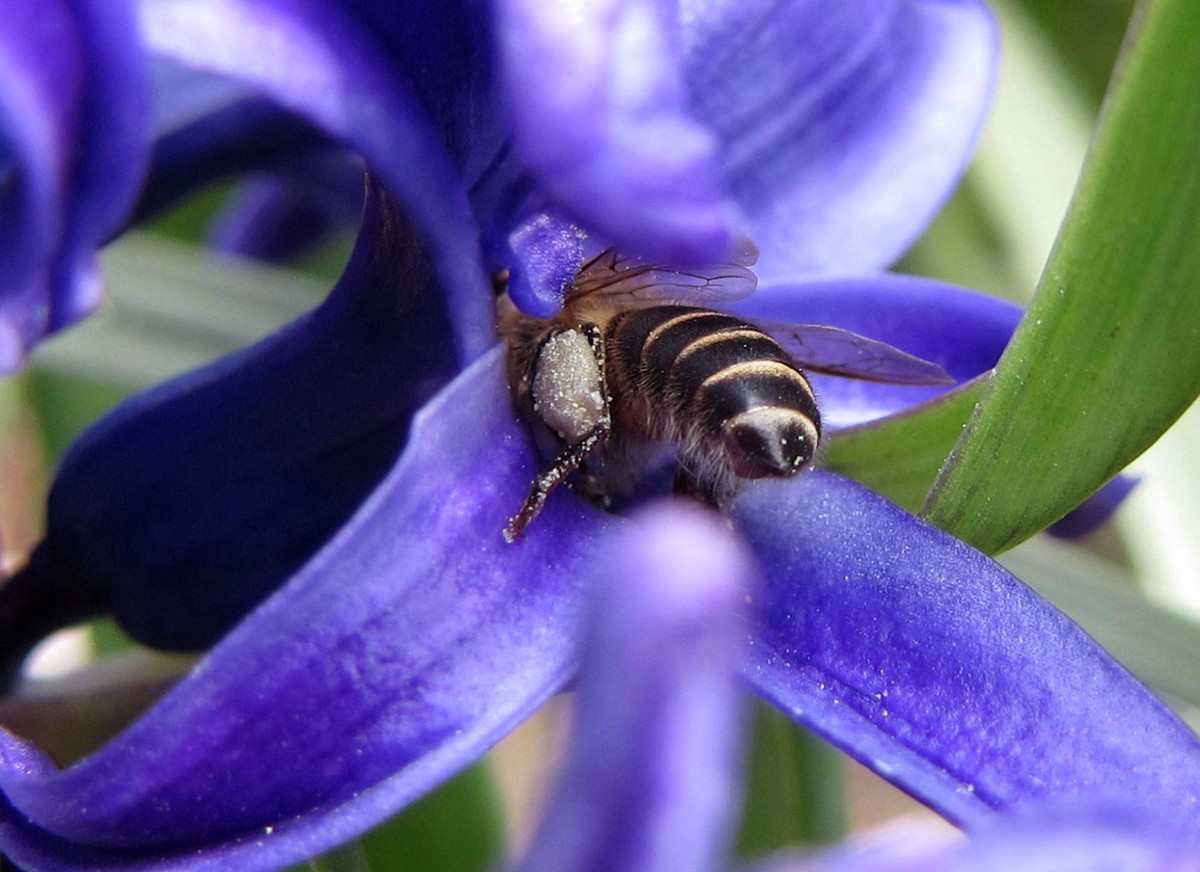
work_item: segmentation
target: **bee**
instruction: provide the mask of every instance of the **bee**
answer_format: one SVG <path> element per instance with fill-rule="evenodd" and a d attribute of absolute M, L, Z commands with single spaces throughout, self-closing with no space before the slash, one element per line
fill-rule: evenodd
<path fill-rule="evenodd" d="M 552 491 L 579 470 L 583 492 L 603 504 L 673 456 L 678 465 L 673 488 L 720 509 L 729 503 L 744 480 L 794 476 L 811 464 L 821 441 L 821 420 L 816 398 L 804 370 L 898 384 L 942 384 L 954 382 L 940 367 L 881 342 L 823 325 L 756 323 L 694 303 L 717 305 L 746 297 L 755 289 L 757 250 L 745 241 L 731 263 L 695 270 L 674 269 L 630 259 L 610 248 L 585 263 L 567 290 L 561 312 L 545 320 L 525 315 L 501 297 L 500 330 L 508 343 L 508 376 L 515 406 L 534 426 L 554 458 L 533 481 L 527 498 L 502 531 L 512 543 L 538 515 Z"/>

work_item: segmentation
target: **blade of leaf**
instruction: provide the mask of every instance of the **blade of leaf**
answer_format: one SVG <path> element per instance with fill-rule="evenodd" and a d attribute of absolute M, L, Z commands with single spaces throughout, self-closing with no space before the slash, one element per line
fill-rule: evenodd
<path fill-rule="evenodd" d="M 790 847 L 829 844 L 844 837 L 846 833 L 844 770 L 842 753 L 799 726 L 773 707 L 759 701 L 755 706 L 754 729 L 747 778 L 747 791 L 737 849 L 740 857 L 762 856 Z"/>
<path fill-rule="evenodd" d="M 1195 160 L 1200 127 L 1200 5 L 1191 0 L 1149 0 L 1136 17 L 1073 202 L 1032 305 L 997 368 L 995 378 L 931 492 L 925 513 L 932 522 L 988 552 L 1000 552 L 1057 520 L 1142 452 L 1184 411 L 1200 391 L 1200 254 L 1195 228 L 1200 225 L 1200 161 Z"/>
<path fill-rule="evenodd" d="M 495 867 L 506 851 L 504 815 L 489 762 L 484 761 L 468 769 L 407 809 L 361 838 L 362 849 L 370 869 L 376 872 L 395 872 L 426 869 L 450 872 L 484 872 Z"/>

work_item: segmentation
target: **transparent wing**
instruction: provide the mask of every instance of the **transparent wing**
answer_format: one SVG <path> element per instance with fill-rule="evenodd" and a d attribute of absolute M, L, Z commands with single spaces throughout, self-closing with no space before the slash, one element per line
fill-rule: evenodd
<path fill-rule="evenodd" d="M 678 303 L 702 306 L 742 299 L 750 295 L 756 287 L 757 279 L 750 267 L 757 261 L 758 253 L 752 242 L 742 239 L 731 262 L 683 269 L 648 263 L 621 254 L 614 249 L 608 249 L 583 265 L 568 291 L 568 299 L 600 294 L 609 303 L 623 309 L 640 308 L 667 303 Z"/>
<path fill-rule="evenodd" d="M 774 338 L 805 369 L 826 374 L 869 381 L 906 385 L 954 384 L 956 380 L 937 364 L 909 354 L 891 345 L 839 328 L 822 325 L 781 323 L 754 319 L 754 324 Z"/>

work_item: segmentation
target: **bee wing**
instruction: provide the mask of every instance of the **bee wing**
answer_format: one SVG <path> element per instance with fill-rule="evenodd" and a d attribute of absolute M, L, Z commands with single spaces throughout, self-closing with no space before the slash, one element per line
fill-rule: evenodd
<path fill-rule="evenodd" d="M 891 345 L 839 328 L 823 325 L 764 322 L 755 318 L 754 324 L 769 334 L 805 369 L 826 374 L 869 381 L 905 385 L 934 385 L 955 383 L 955 379 L 937 364 L 909 354 Z"/>
<path fill-rule="evenodd" d="M 685 303 L 703 306 L 743 299 L 755 291 L 757 279 L 750 267 L 757 261 L 758 253 L 752 242 L 743 239 L 732 262 L 682 269 L 644 262 L 624 255 L 613 249 L 605 250 L 582 266 L 568 293 L 568 299 L 601 294 L 607 302 L 622 308 L 642 308 L 665 303 Z"/>

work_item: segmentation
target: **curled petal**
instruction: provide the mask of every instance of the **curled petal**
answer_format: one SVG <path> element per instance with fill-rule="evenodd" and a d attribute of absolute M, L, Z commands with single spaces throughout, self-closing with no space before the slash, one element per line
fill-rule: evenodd
<path fill-rule="evenodd" d="M 607 518 L 576 500 L 553 501 L 519 544 L 510 547 L 500 534 L 507 516 L 524 496 L 536 461 L 526 428 L 513 415 L 504 379 L 503 355 L 497 350 L 462 376 L 422 412 L 403 458 L 337 536 L 278 593 L 236 628 L 190 675 L 120 737 L 70 769 L 58 772 L 25 744 L 0 732 L 0 849 L 24 866 L 41 869 L 279 868 L 359 834 L 469 763 L 562 685 L 573 668 L 586 584 L 611 550 Z"/>
<path fill-rule="evenodd" d="M 767 582 L 757 602 L 747 680 L 768 699 L 950 819 L 973 827 L 988 821 L 995 810 L 1044 797 L 1108 796 L 1157 810 L 1167 824 L 1195 832 L 1200 821 L 1200 744 L 1197 737 L 1078 627 L 991 560 L 854 484 L 829 474 L 815 472 L 787 483 L 755 485 L 737 505 L 737 520 L 760 560 Z"/>
<path fill-rule="evenodd" d="M 707 262 L 722 254 L 731 242 L 731 230 L 723 202 L 715 138 L 691 117 L 672 39 L 653 0 L 543 3 L 538 0 L 501 0 L 496 5 L 499 52 L 507 82 L 516 148 L 538 181 L 567 213 L 616 243 L 649 258 L 669 262 Z"/>
<path fill-rule="evenodd" d="M 154 153 L 151 170 L 132 221 L 145 221 L 205 185 L 244 174 L 257 173 L 280 177 L 320 204 L 322 212 L 331 212 L 342 225 L 356 226 L 362 207 L 363 171 L 360 160 L 335 143 L 300 116 L 288 112 L 275 103 L 255 95 L 244 83 L 187 68 L 156 55 L 153 66 L 156 100 Z M 252 247 L 229 244 L 225 250 L 239 250 Z M 279 204 L 286 212 L 289 202 Z"/>
<path fill-rule="evenodd" d="M 575 734 L 562 776 L 529 853 L 519 868 L 524 872 L 599 869 L 627 872 L 662 869 L 697 872 L 716 869 L 724 857 L 735 809 L 741 713 L 735 668 L 741 654 L 736 616 L 749 576 L 747 558 L 728 529 L 715 517 L 688 505 L 662 505 L 642 512 L 614 546 L 614 558 L 605 574 L 597 614 L 587 640 L 577 686 L 579 697 Z"/>
<path fill-rule="evenodd" d="M 300 155 L 287 162 L 286 177 L 261 175 L 244 180 L 225 202 L 208 231 L 208 242 L 215 250 L 276 262 L 288 261 L 312 251 L 340 234 L 352 232 L 362 215 L 363 171 L 359 162 L 342 153 Z"/>
<path fill-rule="evenodd" d="M 0 244 L 0 373 L 18 369 L 27 350 L 46 334 L 63 327 L 92 311 L 103 291 L 94 252 L 132 208 L 147 162 L 149 147 L 149 87 L 131 3 L 126 0 L 53 0 L 49 2 L 13 0 L 0 16 L 0 177 L 0 225 L 5 229 Z"/>
<path fill-rule="evenodd" d="M 966 164 L 990 96 L 997 57 L 996 28 L 986 6 L 977 0 L 808 0 L 686 3 L 686 77 L 696 114 L 717 133 L 722 142 L 728 181 L 763 255 L 758 269 L 762 279 L 868 271 L 889 265 L 912 243 L 944 200 Z"/>
<path fill-rule="evenodd" d="M 269 95 L 281 105 L 306 117 L 332 136 L 351 145 L 406 206 L 430 243 L 438 274 L 448 299 L 461 359 L 470 360 L 494 343 L 494 314 L 489 276 L 483 264 L 478 230 L 461 177 L 411 78 L 389 53 L 385 38 L 354 16 L 354 10 L 339 5 L 300 0 L 142 0 L 142 22 L 151 46 L 185 65 L 238 78 Z"/>
<path fill-rule="evenodd" d="M 24 590 L 75 588 L 96 599 L 138 639 L 158 648 L 205 649 L 301 566 L 347 520 L 396 460 L 413 413 L 453 371 L 447 325 L 425 255 L 401 221 L 394 206 L 375 188 L 355 252 L 337 288 L 321 307 L 252 347 L 126 401 L 82 434 L 65 457 L 50 493 L 46 537 L 28 567 L 0 591 L 0 613 L 20 627 L 22 619 L 5 608 L 6 599 Z M 6 628 L 0 636 L 6 650 L 14 638 Z"/>
<path fill-rule="evenodd" d="M 321 152 L 331 147 L 327 138 L 301 119 L 266 100 L 234 93 L 229 101 L 212 107 L 199 116 L 182 121 L 178 127 L 162 131 L 155 143 L 152 168 L 133 218 L 134 222 L 149 220 L 204 185 L 247 172 L 266 171 L 285 173 L 295 165 L 297 157 Z"/>

